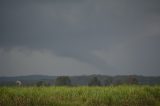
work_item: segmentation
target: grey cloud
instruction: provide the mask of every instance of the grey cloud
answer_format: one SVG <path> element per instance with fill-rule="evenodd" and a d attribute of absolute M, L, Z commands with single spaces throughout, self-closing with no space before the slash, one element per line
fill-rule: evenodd
<path fill-rule="evenodd" d="M 35 74 L 54 75 L 71 75 L 94 74 L 92 73 L 96 74 L 97 73 L 97 69 L 96 69 L 91 65 L 81 62 L 78 61 L 72 58 L 65 57 L 59 57 L 47 50 L 43 50 L 39 51 L 35 50 L 31 50 L 24 48 L 14 48 L 7 51 L 0 49 L 0 58 L 1 70 L 3 70 L 4 71 L 0 71 L 0 76 L 5 75 L 9 76 L 14 75 L 22 75 Z"/>
<path fill-rule="evenodd" d="M 117 70 L 120 71 L 117 73 L 134 73 L 134 70 L 143 70 L 142 74 L 147 74 L 144 68 L 136 67 L 138 62 L 145 63 L 146 59 L 142 58 L 145 53 L 147 58 L 152 61 L 148 61 L 144 67 L 148 68 L 148 71 L 152 72 L 152 68 L 156 70 L 155 74 L 160 72 L 157 71 L 160 69 L 159 64 L 159 48 L 160 44 L 159 42 L 160 30 L 159 32 L 160 24 L 160 15 L 159 0 L 116 0 L 75 0 L 77 1 L 70 0 L 66 2 L 65 0 L 41 1 L 36 0 L 30 1 L 18 0 L 14 1 L 8 0 L 1 0 L 1 4 L 0 7 L 1 11 L 0 28 L 0 47 L 5 49 L 6 48 L 25 47 L 33 50 L 37 50 L 46 49 L 52 51 L 56 55 L 60 57 L 67 57 L 75 59 L 81 62 L 89 64 L 94 66 L 101 71 L 100 73 L 112 74 L 116 74 Z M 104 50 L 112 54 L 113 58 L 107 60 L 114 61 L 115 64 L 111 65 L 105 60 L 97 56 L 92 54 L 93 51 L 100 51 Z M 116 46 L 121 44 L 125 45 L 120 51 L 122 51 L 127 55 L 120 59 L 120 61 L 126 60 L 124 58 L 130 59 L 130 62 L 124 61 L 124 64 L 117 65 L 115 57 L 119 58 L 122 55 L 116 50 L 111 51 Z M 130 41 L 134 43 L 130 46 L 125 46 L 130 45 Z M 124 70 L 130 70 L 133 72 L 122 71 Z M 142 40 L 143 37 L 148 40 Z M 134 39 L 140 39 L 138 42 Z M 150 53 L 145 51 L 153 51 Z M 125 62 L 128 65 L 124 66 Z M 151 64 L 149 68 L 147 65 Z M 134 63 L 131 62 L 133 59 Z"/>

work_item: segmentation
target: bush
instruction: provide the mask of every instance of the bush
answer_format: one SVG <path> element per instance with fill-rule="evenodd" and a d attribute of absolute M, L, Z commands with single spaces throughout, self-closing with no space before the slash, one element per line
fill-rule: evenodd
<path fill-rule="evenodd" d="M 101 82 L 100 81 L 97 77 L 93 77 L 88 84 L 90 86 L 101 86 Z"/>
<path fill-rule="evenodd" d="M 67 76 L 59 76 L 61 77 L 57 77 L 55 81 L 55 85 L 58 86 L 71 86 L 71 81 L 69 77 Z"/>

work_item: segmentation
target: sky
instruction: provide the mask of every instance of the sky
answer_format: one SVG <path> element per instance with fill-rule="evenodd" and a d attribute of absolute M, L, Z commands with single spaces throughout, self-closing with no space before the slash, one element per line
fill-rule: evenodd
<path fill-rule="evenodd" d="M 113 75 L 129 75 L 131 74 L 151 76 L 160 76 L 160 0 L 0 0 L 0 76 L 10 76 L 39 74 L 44 75 L 88 75 L 92 74 Z"/>

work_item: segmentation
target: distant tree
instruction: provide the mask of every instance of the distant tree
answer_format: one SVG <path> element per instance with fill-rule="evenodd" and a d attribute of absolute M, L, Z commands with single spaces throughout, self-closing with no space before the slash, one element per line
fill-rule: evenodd
<path fill-rule="evenodd" d="M 60 76 L 56 78 L 55 83 L 56 86 L 71 86 L 71 81 L 69 77 L 67 76 Z"/>
<path fill-rule="evenodd" d="M 113 85 L 122 85 L 124 82 L 120 79 L 116 79 L 115 81 L 114 79 Z"/>
<path fill-rule="evenodd" d="M 46 86 L 51 86 L 51 83 L 50 82 L 46 82 L 45 85 Z"/>
<path fill-rule="evenodd" d="M 129 76 L 127 80 L 127 84 L 138 84 L 138 80 L 133 76 Z"/>
<path fill-rule="evenodd" d="M 46 84 L 42 81 L 38 81 L 36 85 L 39 87 L 40 86 L 44 86 Z"/>
<path fill-rule="evenodd" d="M 101 86 L 101 82 L 100 81 L 97 77 L 93 77 L 88 84 L 90 86 Z"/>
<path fill-rule="evenodd" d="M 47 81 L 39 81 L 35 84 L 39 87 L 40 86 L 50 86 L 51 84 Z"/>
<path fill-rule="evenodd" d="M 104 85 L 107 86 L 112 84 L 112 78 L 110 77 L 104 80 Z"/>

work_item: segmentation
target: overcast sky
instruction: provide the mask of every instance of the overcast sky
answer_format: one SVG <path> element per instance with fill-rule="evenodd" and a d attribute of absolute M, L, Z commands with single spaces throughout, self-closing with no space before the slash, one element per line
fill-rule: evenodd
<path fill-rule="evenodd" d="M 52 75 L 76 75 L 95 74 L 118 75 L 126 75 L 130 74 L 143 75 L 160 75 L 160 0 L 0 0 L 0 76 L 25 75 L 37 74 Z"/>

